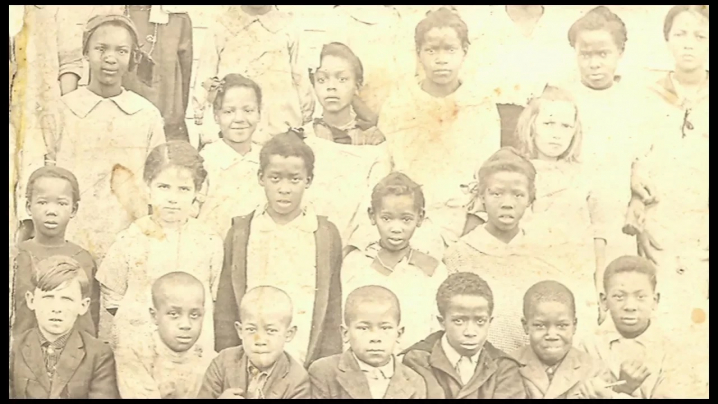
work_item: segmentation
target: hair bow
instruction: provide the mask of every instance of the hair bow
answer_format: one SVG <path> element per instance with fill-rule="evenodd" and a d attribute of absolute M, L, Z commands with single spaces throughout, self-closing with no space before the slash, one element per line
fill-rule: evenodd
<path fill-rule="evenodd" d="M 202 87 L 208 92 L 207 100 L 209 104 L 213 104 L 216 97 L 218 93 L 223 91 L 225 83 L 225 80 L 221 80 L 217 77 L 212 77 L 202 83 Z"/>
<path fill-rule="evenodd" d="M 304 129 L 300 127 L 292 127 L 290 126 L 287 131 L 287 133 L 290 133 L 295 135 L 301 139 L 302 140 L 306 139 L 306 135 Z"/>

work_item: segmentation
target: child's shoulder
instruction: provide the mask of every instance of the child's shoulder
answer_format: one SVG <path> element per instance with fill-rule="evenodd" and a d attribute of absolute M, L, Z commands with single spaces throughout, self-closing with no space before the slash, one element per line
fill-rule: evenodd
<path fill-rule="evenodd" d="M 409 263 L 419 269 L 428 276 L 432 277 L 443 264 L 437 259 L 423 252 L 417 250 L 413 250 L 411 258 Z"/>
<path fill-rule="evenodd" d="M 95 337 L 89 333 L 83 330 L 77 330 L 73 332 L 78 334 L 82 341 L 83 346 L 86 353 L 93 353 L 99 356 L 114 356 L 113 352 L 109 345 L 105 343 L 101 340 Z"/>
<path fill-rule="evenodd" d="M 93 109 L 103 98 L 92 92 L 85 85 L 74 91 L 66 94 L 60 98 L 69 111 L 81 118 L 88 116 Z M 132 91 L 123 89 L 122 93 L 112 98 L 116 105 L 125 113 L 129 115 L 133 115 L 141 112 L 155 116 L 161 117 L 159 109 L 147 99 Z"/>
<path fill-rule="evenodd" d="M 493 346 L 490 342 L 486 341 L 484 344 L 483 350 L 486 354 L 486 357 L 490 360 L 495 361 L 497 365 L 501 368 L 520 367 L 520 362 L 516 358 L 500 349 Z"/>
<path fill-rule="evenodd" d="M 341 353 L 318 359 L 311 364 L 308 369 L 309 374 L 313 375 L 329 373 L 333 372 L 334 369 L 338 369 L 341 360 L 345 353 Z"/>

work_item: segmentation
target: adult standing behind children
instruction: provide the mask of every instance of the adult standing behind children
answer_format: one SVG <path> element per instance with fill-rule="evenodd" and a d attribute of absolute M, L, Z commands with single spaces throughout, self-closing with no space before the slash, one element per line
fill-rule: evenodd
<path fill-rule="evenodd" d="M 81 210 L 68 228 L 68 238 L 85 247 L 100 261 L 117 233 L 125 228 L 137 217 L 146 215 L 146 203 L 137 202 L 139 212 L 123 205 L 122 200 L 126 199 L 142 201 L 142 193 L 127 195 L 120 189 L 112 187 L 110 179 L 113 172 L 126 172 L 133 178 L 131 184 L 136 184 L 144 165 L 145 158 L 153 147 L 165 141 L 162 118 L 156 107 L 143 97 L 122 87 L 122 76 L 134 69 L 139 58 L 138 34 L 131 20 L 121 15 L 105 15 L 92 18 L 86 25 L 82 40 L 83 53 L 90 65 L 90 81 L 88 85 L 62 97 L 64 125 L 55 145 L 50 150 L 50 160 L 57 159 L 57 165 L 73 171 L 82 187 L 83 202 L 92 209 Z"/>
<path fill-rule="evenodd" d="M 239 6 L 223 6 L 222 12 L 206 37 L 195 78 L 193 105 L 196 124 L 205 125 L 203 132 L 204 142 L 216 141 L 213 126 L 204 120 L 204 108 L 213 101 L 207 98 L 210 91 L 216 86 L 220 79 L 230 73 L 237 73 L 256 81 L 262 88 L 264 95 L 262 126 L 266 128 L 268 137 L 284 132 L 290 127 L 300 127 L 311 120 L 314 112 L 314 102 L 306 69 L 299 64 L 299 46 L 298 34 L 293 16 L 270 5 L 243 5 Z M 262 144 L 266 139 L 254 139 Z"/>
<path fill-rule="evenodd" d="M 455 13 L 444 7 L 428 14 L 417 26 L 415 32 L 416 50 L 426 77 L 419 82 L 396 89 L 383 106 L 379 122 L 379 128 L 386 138 L 394 170 L 404 172 L 421 185 L 427 198 L 426 205 L 427 222 L 440 229 L 445 243 L 449 246 L 461 236 L 466 220 L 466 197 L 461 187 L 470 181 L 478 165 L 500 146 L 500 120 L 496 107 L 489 98 L 481 98 L 473 93 L 477 90 L 460 79 L 460 71 L 469 48 L 468 29 L 464 21 Z"/>

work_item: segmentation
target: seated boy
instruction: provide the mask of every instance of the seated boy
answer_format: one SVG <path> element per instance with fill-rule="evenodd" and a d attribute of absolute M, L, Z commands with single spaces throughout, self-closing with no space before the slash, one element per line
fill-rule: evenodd
<path fill-rule="evenodd" d="M 550 280 L 539 282 L 529 288 L 524 296 L 522 324 L 531 343 L 511 354 L 521 365 L 519 372 L 523 378 L 528 397 L 532 399 L 581 398 L 611 398 L 611 391 L 605 386 L 610 378 L 608 370 L 602 362 L 573 347 L 573 340 L 577 325 L 574 294 L 564 285 L 555 281 Z"/>
<path fill-rule="evenodd" d="M 509 398 L 523 399 L 527 397 L 516 360 L 494 346 L 486 340 L 493 317 L 493 293 L 487 282 L 474 273 L 458 273 L 449 276 L 441 285 L 437 293 L 438 319 L 444 330 L 431 334 L 424 340 L 405 350 L 403 363 L 421 375 L 425 380 L 427 387 L 427 398 L 451 399 L 476 398 L 480 399 Z"/>
<path fill-rule="evenodd" d="M 205 372 L 214 356 L 212 352 L 204 352 L 195 344 L 202 331 L 203 318 L 205 314 L 205 297 L 204 286 L 196 277 L 184 272 L 172 272 L 162 276 L 155 281 L 152 287 L 152 307 L 148 310 L 158 328 L 151 341 L 136 339 L 132 344 L 119 347 L 116 352 L 118 385 L 121 397 L 134 399 L 145 398 L 196 398 Z"/>
<path fill-rule="evenodd" d="M 611 262 L 604 272 L 604 291 L 601 295 L 601 303 L 610 314 L 609 318 L 599 326 L 594 336 L 583 341 L 582 348 L 590 355 L 601 360 L 609 367 L 613 380 L 624 383 L 613 387 L 613 391 L 621 398 L 684 398 L 688 392 L 675 390 L 680 383 L 675 378 L 677 372 L 666 372 L 673 369 L 680 363 L 670 360 L 669 352 L 675 348 L 666 343 L 666 337 L 653 318 L 660 297 L 656 290 L 657 283 L 655 266 L 645 258 L 634 256 L 622 256 Z"/>
<path fill-rule="evenodd" d="M 95 278 L 96 264 L 89 252 L 64 238 L 69 221 L 75 216 L 79 206 L 80 194 L 78 182 L 74 174 L 60 167 L 47 166 L 38 169 L 31 174 L 26 187 L 26 209 L 34 228 L 34 237 L 21 242 L 17 247 L 17 254 L 14 260 L 15 274 L 15 314 L 12 335 L 17 336 L 38 325 L 25 301 L 25 294 L 35 289 L 32 282 L 35 271 L 35 263 L 54 255 L 62 255 L 72 258 L 79 263 L 89 283 L 88 295 L 90 299 L 89 309 L 82 314 L 78 320 L 78 328 L 96 337 L 99 319 L 100 297 L 100 288 Z"/>
<path fill-rule="evenodd" d="M 343 353 L 320 359 L 310 366 L 309 371 L 312 388 L 312 399 L 426 399 L 426 386 L 421 377 L 414 371 L 397 361 L 393 354 L 395 344 L 404 332 L 401 326 L 401 310 L 399 301 L 394 293 L 380 286 L 371 285 L 358 288 L 350 293 L 345 304 L 343 332 L 345 342 L 351 347 Z"/>
<path fill-rule="evenodd" d="M 431 333 L 440 329 L 434 319 L 437 315 L 434 300 L 438 287 L 448 276 L 445 266 L 438 260 L 416 249 L 414 245 L 413 235 L 422 225 L 424 218 L 424 195 L 420 186 L 404 174 L 395 172 L 390 174 L 378 183 L 371 194 L 371 206 L 368 210 L 368 217 L 372 225 L 376 227 L 373 242 L 362 250 L 354 249 L 345 257 L 342 268 L 342 289 L 345 296 L 356 288 L 368 285 L 376 285 L 385 287 L 393 292 L 400 301 L 402 309 L 402 325 L 405 329 L 403 337 L 397 344 L 397 349 L 402 350 Z"/>
<path fill-rule="evenodd" d="M 207 369 L 198 398 L 243 399 L 301 399 L 310 398 L 310 387 L 308 375 L 304 367 L 285 351 L 285 344 L 294 338 L 297 328 L 292 323 L 293 303 L 284 291 L 271 286 L 259 286 L 246 292 L 241 301 L 239 311 L 239 321 L 235 322 L 235 328 L 242 342 L 242 346 L 232 347 L 222 350 Z"/>
<path fill-rule="evenodd" d="M 47 399 L 52 398 L 93 399 L 110 399 L 119 398 L 117 387 L 114 355 L 109 347 L 88 333 L 75 326 L 79 317 L 87 312 L 90 304 L 88 278 L 80 264 L 71 258 L 62 256 L 52 256 L 37 263 L 32 279 L 32 289 L 25 292 L 25 298 L 28 308 L 33 311 L 37 322 L 35 326 L 18 335 L 14 341 L 10 359 L 11 367 L 10 375 L 12 390 L 11 398 Z"/>

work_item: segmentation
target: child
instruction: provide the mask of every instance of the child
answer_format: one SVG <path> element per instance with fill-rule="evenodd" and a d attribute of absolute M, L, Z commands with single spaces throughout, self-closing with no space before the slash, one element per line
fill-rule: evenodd
<path fill-rule="evenodd" d="M 135 340 L 150 340 L 153 329 L 146 308 L 151 307 L 150 290 L 154 281 L 166 273 L 179 271 L 191 274 L 203 283 L 205 290 L 205 310 L 211 311 L 215 299 L 222 262 L 222 251 L 221 238 L 208 228 L 189 216 L 199 188 L 207 176 L 198 153 L 189 143 L 182 141 L 173 141 L 154 148 L 147 158 L 143 176 L 149 190 L 151 215 L 138 219 L 127 229 L 120 233 L 99 268 L 97 278 L 102 288 L 103 307 L 114 316 L 112 348 L 121 348 Z M 212 352 L 214 339 L 212 316 L 204 316 L 203 321 L 203 332 L 196 345 L 206 352 Z"/>
<path fill-rule="evenodd" d="M 245 216 L 235 217 L 225 240 L 225 263 L 220 276 L 216 307 L 215 316 L 216 351 L 241 344 L 232 325 L 239 320 L 239 303 L 247 290 L 260 285 L 274 286 L 286 291 L 295 301 L 293 317 L 298 329 L 296 336 L 287 344 L 287 351 L 306 367 L 316 359 L 341 352 L 341 289 L 340 272 L 342 259 L 341 240 L 335 225 L 303 205 L 303 192 L 311 185 L 314 175 L 314 154 L 297 133 L 289 132 L 274 137 L 264 145 L 260 153 L 259 181 L 265 192 L 267 203 L 263 208 Z"/>
<path fill-rule="evenodd" d="M 11 398 L 48 399 L 53 398 L 88 399 L 111 399 L 120 398 L 117 389 L 114 357 L 111 349 L 88 333 L 75 327 L 78 317 L 86 313 L 90 304 L 88 278 L 78 262 L 69 257 L 52 256 L 37 263 L 37 269 L 32 278 L 32 289 L 25 292 L 25 299 L 28 307 L 36 317 L 37 325 L 21 334 L 15 339 L 10 360 L 12 367 L 10 375 L 12 390 Z"/>
<path fill-rule="evenodd" d="M 608 370 L 602 362 L 573 347 L 573 339 L 577 328 L 576 309 L 573 293 L 561 283 L 554 281 L 541 281 L 530 287 L 524 296 L 522 325 L 529 338 L 530 343 L 511 354 L 521 365 L 520 370 L 529 399 L 586 398 L 611 398 L 611 391 L 605 388 Z"/>
<path fill-rule="evenodd" d="M 404 172 L 423 186 L 426 197 L 426 219 L 440 230 L 446 245 L 453 244 L 461 236 L 466 219 L 465 197 L 461 186 L 470 181 L 478 163 L 486 159 L 491 152 L 499 148 L 501 131 L 499 115 L 493 102 L 488 98 L 475 97 L 478 88 L 463 82 L 460 76 L 461 67 L 469 47 L 468 30 L 464 21 L 455 13 L 446 8 L 431 12 L 416 26 L 415 37 L 416 50 L 426 77 L 418 83 L 397 88 L 383 105 L 378 127 L 386 138 L 394 170 Z"/>
<path fill-rule="evenodd" d="M 478 181 L 477 192 L 489 218 L 485 224 L 470 231 L 446 251 L 444 261 L 450 274 L 457 272 L 474 272 L 491 282 L 496 297 L 496 312 L 489 341 L 503 351 L 510 352 L 525 345 L 528 341 L 520 324 L 523 291 L 535 283 L 548 277 L 563 277 L 567 276 L 542 258 L 544 247 L 533 243 L 520 223 L 525 212 L 535 200 L 535 182 L 536 172 L 531 162 L 509 146 L 499 150 L 484 163 L 477 173 Z"/>
<path fill-rule="evenodd" d="M 206 314 L 204 285 L 196 277 L 184 272 L 171 272 L 158 278 L 152 285 L 152 305 L 148 309 L 157 328 L 150 341 L 137 338 L 116 350 L 118 385 L 121 397 L 127 399 L 196 398 L 200 388 L 204 374 L 214 356 L 212 350 L 205 351 L 195 344 L 203 331 L 203 319 Z"/>
<path fill-rule="evenodd" d="M 262 92 L 259 86 L 252 80 L 238 74 L 229 74 L 220 82 L 213 100 L 214 118 L 220 128 L 220 140 L 205 146 L 200 153 L 204 160 L 208 175 L 202 194 L 205 200 L 200 209 L 199 219 L 211 227 L 222 237 L 226 235 L 231 223 L 231 217 L 249 214 L 261 204 L 263 196 L 256 177 L 259 169 L 259 146 L 252 141 L 257 132 L 261 114 Z"/>
<path fill-rule="evenodd" d="M 647 259 L 634 256 L 622 256 L 609 263 L 604 273 L 604 292 L 601 296 L 603 307 L 609 311 L 611 318 L 600 325 L 594 337 L 585 340 L 582 345 L 584 350 L 590 355 L 603 361 L 609 368 L 614 379 L 626 382 L 613 388 L 619 397 L 648 398 L 686 398 L 687 391 L 677 391 L 678 381 L 674 378 L 679 372 L 667 372 L 675 369 L 678 362 L 673 362 L 668 354 L 676 348 L 666 342 L 662 330 L 653 317 L 660 296 L 656 291 L 656 269 Z"/>
<path fill-rule="evenodd" d="M 665 17 L 664 35 L 675 59 L 675 69 L 651 86 L 654 116 L 657 128 L 649 149 L 635 164 L 632 184 L 637 182 L 628 215 L 630 234 L 638 234 L 639 247 L 644 255 L 655 262 L 661 274 L 662 301 L 658 309 L 665 322 L 681 330 L 681 338 L 688 328 L 707 334 L 707 322 L 691 322 L 693 310 L 708 310 L 708 225 L 709 219 L 708 200 L 709 152 L 708 118 L 709 96 L 707 64 L 709 29 L 708 6 L 674 6 Z M 648 240 L 654 240 L 655 246 L 649 244 Z M 665 164 L 674 160 L 677 164 Z"/>
<path fill-rule="evenodd" d="M 241 299 L 238 318 L 234 326 L 244 346 L 225 348 L 207 369 L 198 398 L 290 399 L 310 399 L 310 387 L 308 375 L 304 367 L 285 351 L 285 345 L 294 338 L 297 328 L 293 323 L 293 305 L 288 295 L 281 290 L 270 286 L 260 286 L 246 292 Z"/>
<path fill-rule="evenodd" d="M 312 399 L 426 399 L 426 386 L 422 378 L 414 371 L 397 361 L 393 353 L 396 343 L 403 333 L 404 328 L 401 324 L 401 307 L 396 295 L 389 290 L 380 286 L 371 285 L 361 287 L 352 291 L 347 298 L 344 310 L 344 324 L 342 328 L 345 343 L 350 346 L 344 353 L 321 359 L 312 364 L 309 369 L 309 373 L 312 386 Z"/>
<path fill-rule="evenodd" d="M 606 230 L 604 226 L 606 213 L 602 211 L 593 188 L 592 176 L 580 161 L 580 154 L 583 138 L 580 118 L 575 102 L 565 90 L 547 85 L 540 97 L 533 99 L 519 117 L 515 136 L 521 152 L 529 159 L 537 172 L 535 200 L 524 218 L 523 226 L 536 236 L 533 242 L 545 246 L 540 256 L 557 267 L 569 265 L 573 273 L 561 277 L 579 295 L 578 308 L 581 319 L 590 305 L 594 312 L 598 307 L 598 294 L 602 290 L 601 277 L 605 264 Z M 596 289 L 589 288 L 593 281 L 592 273 L 596 275 Z"/>
<path fill-rule="evenodd" d="M 573 96 L 581 116 L 583 132 L 582 156 L 588 171 L 594 173 L 594 190 L 606 215 L 606 257 L 608 261 L 622 255 L 635 254 L 636 242 L 621 232 L 624 212 L 630 196 L 627 192 L 629 182 L 631 165 L 646 134 L 650 134 L 650 115 L 637 112 L 634 106 L 644 104 L 646 91 L 636 84 L 622 80 L 616 73 L 626 46 L 627 38 L 626 26 L 620 17 L 603 5 L 593 9 L 574 22 L 568 32 L 568 40 L 576 54 L 580 80 L 565 86 Z"/>
<path fill-rule="evenodd" d="M 469 273 L 452 274 L 440 285 L 436 298 L 439 314 L 437 318 L 444 330 L 431 334 L 425 339 L 406 350 L 403 363 L 421 375 L 427 386 L 427 399 L 460 399 L 464 398 L 495 399 L 508 398 L 523 399 L 527 396 L 519 372 L 518 363 L 512 358 L 486 340 L 493 317 L 494 302 L 492 290 L 486 282 L 477 275 Z"/>
<path fill-rule="evenodd" d="M 153 147 L 164 142 L 163 122 L 159 112 L 149 101 L 133 92 L 124 90 L 121 85 L 122 75 L 134 69 L 139 56 L 137 32 L 133 24 L 128 18 L 118 15 L 104 15 L 92 18 L 87 24 L 83 36 L 83 52 L 90 65 L 90 81 L 88 85 L 63 96 L 64 112 L 64 125 L 55 146 L 50 148 L 48 160 L 57 159 L 57 165 L 68 169 L 76 174 L 80 184 L 87 188 L 80 190 L 84 203 L 93 208 L 80 210 L 68 230 L 68 238 L 87 248 L 100 262 L 118 232 L 126 228 L 138 214 L 127 209 L 120 203 L 122 196 L 111 187 L 110 179 L 119 166 L 133 174 L 138 179 L 147 155 Z"/>
<path fill-rule="evenodd" d="M 237 72 L 257 82 L 263 90 L 264 97 L 262 121 L 261 125 L 267 129 L 266 135 L 271 136 L 284 132 L 289 127 L 300 127 L 312 119 L 314 108 L 314 101 L 307 78 L 307 70 L 301 67 L 298 60 L 299 48 L 298 36 L 293 17 L 271 5 L 255 6 L 225 6 L 207 37 L 203 47 L 204 51 L 199 60 L 194 88 L 193 104 L 196 123 L 202 124 L 205 105 L 209 102 L 208 93 L 219 79 L 231 72 Z M 254 139 L 263 144 L 267 139 Z"/>
<path fill-rule="evenodd" d="M 401 351 L 430 333 L 436 330 L 434 319 L 436 315 L 435 306 L 431 303 L 440 284 L 448 276 L 445 266 L 438 260 L 413 248 L 411 241 L 414 233 L 422 224 L 424 217 L 424 195 L 419 185 L 402 173 L 391 173 L 377 184 L 372 193 L 372 206 L 368 211 L 370 222 L 378 229 L 379 239 L 363 250 L 353 250 L 345 257 L 342 269 L 342 289 L 345 295 L 357 288 L 368 285 L 379 285 L 387 288 L 397 295 L 403 309 L 402 318 L 405 331 L 401 340 L 397 344 L 397 349 Z"/>
<path fill-rule="evenodd" d="M 64 238 L 67 226 L 77 212 L 80 200 L 79 186 L 76 177 L 68 170 L 58 167 L 44 167 L 37 170 L 30 176 L 26 189 L 27 213 L 32 219 L 35 231 L 34 238 L 19 243 L 14 261 L 13 270 L 15 274 L 15 322 L 12 330 L 15 337 L 37 326 L 36 320 L 23 300 L 26 292 L 34 290 L 33 280 L 38 262 L 54 255 L 61 255 L 73 258 L 81 267 L 88 282 L 89 309 L 78 318 L 78 329 L 96 337 L 98 328 L 100 307 L 100 287 L 95 278 L 96 264 L 89 252 Z"/>

